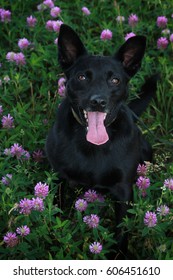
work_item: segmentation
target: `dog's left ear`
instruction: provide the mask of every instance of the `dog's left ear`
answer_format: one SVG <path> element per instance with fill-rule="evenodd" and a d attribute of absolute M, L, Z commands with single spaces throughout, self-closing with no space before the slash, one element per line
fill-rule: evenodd
<path fill-rule="evenodd" d="M 142 59 L 143 58 L 146 46 L 146 38 L 143 36 L 136 36 L 129 38 L 120 48 L 118 52 L 116 53 L 115 57 L 122 62 L 123 66 L 125 70 L 128 74 L 131 77 L 136 74 L 141 65 Z"/>
<path fill-rule="evenodd" d="M 82 42 L 76 32 L 70 27 L 68 25 L 62 24 L 60 28 L 60 31 L 58 39 L 58 59 L 61 66 L 63 70 L 65 70 L 69 68 L 77 59 L 78 57 L 83 55 L 87 53 L 87 52 Z"/>

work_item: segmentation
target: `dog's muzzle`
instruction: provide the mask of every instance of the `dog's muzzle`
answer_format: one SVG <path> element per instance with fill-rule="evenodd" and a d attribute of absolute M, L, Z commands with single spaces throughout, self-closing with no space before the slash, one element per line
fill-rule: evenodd
<path fill-rule="evenodd" d="M 116 108 L 113 109 L 108 113 L 97 111 L 90 111 L 82 110 L 78 107 L 78 113 L 72 108 L 71 108 L 73 116 L 79 124 L 86 127 L 86 140 L 91 143 L 95 145 L 101 145 L 106 143 L 109 139 L 109 135 L 108 135 L 106 127 L 110 126 L 115 120 L 117 116 L 120 107 L 120 103 Z"/>

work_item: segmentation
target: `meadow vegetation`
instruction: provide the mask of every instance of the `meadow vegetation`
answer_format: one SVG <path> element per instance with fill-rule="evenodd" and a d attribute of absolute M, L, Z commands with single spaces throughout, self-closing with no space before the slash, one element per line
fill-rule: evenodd
<path fill-rule="evenodd" d="M 113 207 L 109 196 L 104 197 L 94 191 L 92 186 L 88 186 L 88 191 L 83 190 L 80 186 L 76 186 L 74 193 L 67 193 L 65 209 L 61 210 L 61 190 L 62 186 L 58 181 L 58 175 L 51 168 L 46 158 L 44 149 L 46 136 L 55 118 L 55 113 L 65 93 L 64 76 L 57 60 L 57 43 L 60 25 L 64 23 L 69 25 L 78 33 L 90 52 L 95 54 L 108 55 L 114 54 L 118 48 L 129 36 L 142 35 L 147 36 L 147 47 L 141 70 L 130 82 L 130 98 L 134 98 L 139 92 L 145 78 L 156 73 L 160 73 L 160 78 L 156 97 L 142 117 L 139 126 L 153 146 L 154 152 L 154 162 L 139 166 L 134 184 L 134 200 L 129 211 L 130 216 L 125 218 L 121 226 L 123 230 L 129 232 L 129 251 L 134 259 L 173 259 L 173 123 L 173 4 L 171 0 L 161 1 L 124 0 L 112 1 L 87 1 L 51 1 L 23 0 L 13 1 L 1 0 L 0 13 L 0 259 L 62 259 L 86 260 L 91 259 L 106 259 L 108 253 L 116 242 L 113 229 Z M 73 204 L 69 203 L 69 196 L 73 198 Z"/>

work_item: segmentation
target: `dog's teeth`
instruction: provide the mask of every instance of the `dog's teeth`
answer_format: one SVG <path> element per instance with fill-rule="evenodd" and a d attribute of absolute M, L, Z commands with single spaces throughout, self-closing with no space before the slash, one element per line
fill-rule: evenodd
<path fill-rule="evenodd" d="M 83 110 L 84 115 L 86 118 L 86 112 L 87 111 Z"/>
<path fill-rule="evenodd" d="M 87 117 L 87 113 L 84 109 L 83 113 L 84 111 L 84 116 L 87 121 L 88 121 Z"/>
<path fill-rule="evenodd" d="M 88 132 L 88 127 L 86 128 L 87 130 Z"/>
<path fill-rule="evenodd" d="M 104 121 L 105 119 L 107 114 L 105 112 L 104 117 Z"/>

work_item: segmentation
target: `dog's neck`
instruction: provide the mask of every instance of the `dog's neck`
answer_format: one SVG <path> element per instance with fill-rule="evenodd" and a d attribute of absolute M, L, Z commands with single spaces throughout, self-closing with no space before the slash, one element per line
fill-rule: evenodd
<path fill-rule="evenodd" d="M 83 126 L 83 125 L 80 119 L 72 107 L 71 108 L 71 109 L 73 116 L 79 124 Z"/>

